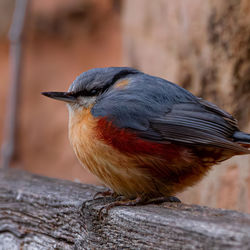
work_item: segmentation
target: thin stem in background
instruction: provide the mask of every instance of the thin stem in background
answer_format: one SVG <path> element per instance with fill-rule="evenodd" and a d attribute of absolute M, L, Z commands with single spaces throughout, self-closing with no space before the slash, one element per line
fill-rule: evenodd
<path fill-rule="evenodd" d="M 12 23 L 9 33 L 10 47 L 10 75 L 11 79 L 10 84 L 10 91 L 7 103 L 7 105 L 4 132 L 3 136 L 4 136 L 1 155 L 1 166 L 4 168 L 8 168 L 15 154 L 16 146 L 17 122 L 18 109 L 20 89 L 21 89 L 21 79 L 22 57 L 22 44 L 24 29 L 25 22 L 27 13 L 28 5 L 29 0 L 16 0 Z"/>

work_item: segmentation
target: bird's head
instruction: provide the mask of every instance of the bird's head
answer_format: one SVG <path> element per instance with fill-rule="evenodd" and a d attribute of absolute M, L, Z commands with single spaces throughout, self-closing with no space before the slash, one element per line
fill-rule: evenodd
<path fill-rule="evenodd" d="M 48 97 L 58 100 L 66 102 L 71 109 L 74 110 L 81 108 L 87 108 L 91 106 L 96 102 L 97 98 L 107 91 L 118 81 L 122 79 L 131 74 L 134 74 L 140 72 L 132 68 L 126 67 L 110 67 L 106 68 L 98 68 L 89 70 L 83 73 L 76 78 L 73 82 L 69 88 L 68 92 L 42 92 L 42 94 Z"/>

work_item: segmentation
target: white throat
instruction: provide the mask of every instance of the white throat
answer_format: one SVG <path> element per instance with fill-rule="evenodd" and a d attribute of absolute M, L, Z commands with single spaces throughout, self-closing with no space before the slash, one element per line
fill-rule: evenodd
<path fill-rule="evenodd" d="M 96 101 L 97 97 L 95 96 L 88 96 L 82 97 L 84 96 L 80 96 L 76 99 L 78 100 L 74 103 L 68 103 L 67 105 L 69 110 L 74 111 L 78 110 L 79 109 L 83 109 L 88 108 L 88 107 L 93 105 Z"/>

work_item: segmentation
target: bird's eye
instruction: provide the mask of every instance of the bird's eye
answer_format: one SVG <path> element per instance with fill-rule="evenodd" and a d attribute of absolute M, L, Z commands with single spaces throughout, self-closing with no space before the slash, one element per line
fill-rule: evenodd
<path fill-rule="evenodd" d="M 97 89 L 93 89 L 89 91 L 89 95 L 93 95 L 93 96 L 97 94 L 98 93 Z"/>
<path fill-rule="evenodd" d="M 97 89 L 93 89 L 89 90 L 86 89 L 79 91 L 73 94 L 77 97 L 80 96 L 96 96 L 99 92 L 99 90 Z"/>

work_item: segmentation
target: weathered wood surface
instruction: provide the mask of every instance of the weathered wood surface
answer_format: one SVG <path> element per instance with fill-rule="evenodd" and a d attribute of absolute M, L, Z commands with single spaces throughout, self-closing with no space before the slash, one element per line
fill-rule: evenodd
<path fill-rule="evenodd" d="M 0 170 L 0 249 L 129 249 L 250 249 L 250 215 L 228 210 L 213 209 L 192 205 L 168 203 L 160 205 L 152 205 L 133 207 L 119 207 L 112 209 L 106 217 L 99 219 L 98 212 L 101 207 L 109 201 L 102 198 L 91 200 L 95 193 L 103 188 L 33 175 L 17 170 L 10 170 Z"/>

